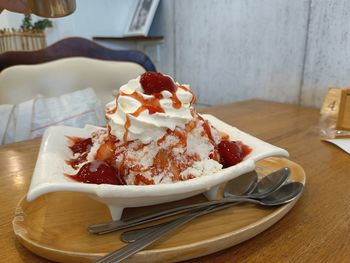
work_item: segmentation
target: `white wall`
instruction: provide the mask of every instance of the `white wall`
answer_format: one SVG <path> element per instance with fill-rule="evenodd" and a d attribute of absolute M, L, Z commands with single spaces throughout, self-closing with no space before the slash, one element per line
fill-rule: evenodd
<path fill-rule="evenodd" d="M 197 93 L 201 103 L 212 104 L 255 98 L 294 103 L 320 108 L 329 86 L 350 86 L 350 0 L 235 0 L 164 0 L 173 4 L 172 14 L 162 15 L 175 18 L 173 24 L 165 24 L 166 32 L 172 32 L 170 37 L 174 43 L 165 41 L 162 55 L 170 53 L 173 57 L 168 62 L 173 65 L 175 78 L 180 82 L 188 82 Z"/>
<path fill-rule="evenodd" d="M 133 7 L 136 2 L 135 0 L 77 0 L 77 9 L 72 15 L 62 18 L 53 19 L 55 28 L 52 32 L 48 34 L 48 43 L 54 42 L 61 38 L 71 36 L 80 36 L 88 38 L 92 38 L 94 36 L 118 36 L 123 35 L 129 15 L 133 12 Z"/>
<path fill-rule="evenodd" d="M 207 104 L 217 104 L 252 98 L 258 98 L 291 103 L 297 103 L 299 98 L 305 43 L 308 8 L 308 1 L 270 0 L 237 0 L 233 1 L 211 0 L 175 1 L 176 21 L 175 25 L 176 39 L 176 52 L 175 61 L 176 77 L 178 81 L 192 84 L 192 88 L 196 91 L 200 102 Z"/>
<path fill-rule="evenodd" d="M 13 28 L 17 29 L 20 27 L 22 19 L 23 19 L 24 15 L 7 11 L 8 10 L 4 10 L 4 11 L 0 13 L 0 28 Z"/>

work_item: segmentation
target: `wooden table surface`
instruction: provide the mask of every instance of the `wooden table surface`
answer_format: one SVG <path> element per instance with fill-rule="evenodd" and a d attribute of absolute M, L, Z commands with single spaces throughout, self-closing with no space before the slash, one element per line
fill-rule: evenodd
<path fill-rule="evenodd" d="M 204 262 L 350 262 L 350 156 L 338 148 L 319 139 L 317 126 L 319 115 L 319 110 L 292 105 L 282 104 L 257 100 L 252 100 L 231 104 L 223 105 L 202 109 L 203 112 L 212 114 L 226 122 L 270 143 L 288 150 L 290 154 L 290 159 L 299 164 L 305 169 L 307 178 L 305 191 L 302 197 L 295 206 L 283 219 L 261 234 L 245 242 L 231 248 L 203 257 L 186 261 L 191 263 Z M 40 140 L 37 139 L 0 147 L 0 243 L 1 253 L 0 262 L 48 262 L 33 254 L 23 247 L 16 239 L 12 230 L 12 221 L 17 203 L 27 193 L 38 152 Z"/>

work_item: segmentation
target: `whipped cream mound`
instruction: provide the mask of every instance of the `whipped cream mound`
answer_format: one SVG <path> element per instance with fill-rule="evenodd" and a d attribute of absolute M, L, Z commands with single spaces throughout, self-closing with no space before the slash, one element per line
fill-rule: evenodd
<path fill-rule="evenodd" d="M 129 141 L 138 140 L 145 144 L 159 139 L 163 137 L 168 129 L 173 130 L 177 127 L 184 128 L 186 123 L 193 118 L 191 111 L 194 100 L 194 95 L 190 90 L 188 85 L 178 85 L 175 94 L 163 89 L 159 96 L 145 94 L 140 82 L 140 76 L 138 78 L 131 80 L 120 88 L 119 94 L 115 100 L 107 104 L 107 111 L 106 115 L 110 129 L 110 133 L 123 142 Z M 159 108 L 163 112 L 150 112 L 153 105 Z M 175 102 L 182 103 L 176 107 Z"/>

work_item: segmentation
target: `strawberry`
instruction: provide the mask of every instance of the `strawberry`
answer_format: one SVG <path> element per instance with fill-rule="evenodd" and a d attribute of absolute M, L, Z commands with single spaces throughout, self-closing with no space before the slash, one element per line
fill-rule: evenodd
<path fill-rule="evenodd" d="M 174 82 L 170 77 L 166 76 L 161 73 L 157 72 L 146 72 L 141 75 L 140 82 L 143 89 L 145 93 L 146 94 L 150 95 L 159 93 L 164 90 L 166 90 L 172 93 L 174 93 L 175 92 L 177 87 L 176 86 Z"/>
<path fill-rule="evenodd" d="M 241 143 L 233 141 L 221 141 L 218 145 L 218 149 L 220 156 L 220 161 L 222 165 L 226 168 L 234 165 L 242 161 L 242 160 L 244 156 L 242 149 Z"/>
<path fill-rule="evenodd" d="M 126 184 L 124 180 L 116 168 L 107 164 L 106 162 L 100 161 L 95 161 L 84 164 L 76 175 L 67 175 L 72 179 L 81 182 L 95 184 L 105 184 L 124 185 Z"/>

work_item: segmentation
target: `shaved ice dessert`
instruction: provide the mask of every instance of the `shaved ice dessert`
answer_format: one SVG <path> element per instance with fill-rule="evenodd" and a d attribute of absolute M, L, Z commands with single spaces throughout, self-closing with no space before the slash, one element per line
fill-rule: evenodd
<path fill-rule="evenodd" d="M 79 182 L 99 184 L 140 185 L 164 184 L 188 180 L 203 176 L 213 176 L 220 170 L 238 163 L 252 151 L 249 147 L 238 141 L 234 141 L 226 134 L 221 133 L 199 114 L 193 107 L 196 99 L 188 85 L 181 85 L 177 83 L 170 77 L 157 72 L 147 72 L 120 87 L 118 96 L 106 106 L 107 127 L 93 132 L 89 138 L 68 137 L 68 144 L 72 155 L 70 159 L 65 162 L 77 172 L 65 176 Z"/>

